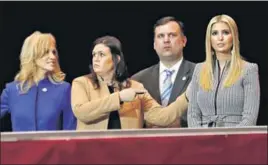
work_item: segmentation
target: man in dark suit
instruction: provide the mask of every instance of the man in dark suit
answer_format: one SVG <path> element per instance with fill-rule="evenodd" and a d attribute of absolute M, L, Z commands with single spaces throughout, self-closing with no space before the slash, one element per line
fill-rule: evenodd
<path fill-rule="evenodd" d="M 178 96 L 182 94 L 186 91 L 187 87 L 191 80 L 195 65 L 193 62 L 188 61 L 183 58 L 183 49 L 186 45 L 187 39 L 184 33 L 184 27 L 183 23 L 177 20 L 173 17 L 164 17 L 159 19 L 154 26 L 154 48 L 159 57 L 160 61 L 159 63 L 143 70 L 139 72 L 131 77 L 135 80 L 141 82 L 148 91 L 153 98 L 160 104 L 164 106 L 168 105 L 174 101 L 175 101 Z M 187 127 L 187 116 L 186 111 L 181 118 L 171 125 L 169 127 L 175 128 L 180 127 Z M 146 128 L 154 128 L 158 127 L 146 122 Z"/>

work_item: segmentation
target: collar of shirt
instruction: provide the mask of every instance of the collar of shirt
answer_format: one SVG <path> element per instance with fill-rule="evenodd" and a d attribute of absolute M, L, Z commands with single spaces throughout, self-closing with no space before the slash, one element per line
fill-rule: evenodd
<path fill-rule="evenodd" d="M 181 65 L 183 58 L 183 56 L 177 63 L 170 68 L 168 68 L 160 61 L 159 73 L 160 77 L 159 75 L 160 82 L 158 83 L 161 85 L 166 75 L 165 76 L 164 70 L 169 69 L 167 70 L 172 70 L 176 71 L 172 74 L 172 83 L 174 83 L 176 76 Z"/>

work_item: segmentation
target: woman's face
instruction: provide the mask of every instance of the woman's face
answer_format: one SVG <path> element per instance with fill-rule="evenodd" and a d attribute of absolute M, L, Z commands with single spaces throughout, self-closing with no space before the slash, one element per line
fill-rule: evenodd
<path fill-rule="evenodd" d="M 50 72 L 55 70 L 56 65 L 57 61 L 57 51 L 56 47 L 54 43 L 51 43 L 49 48 L 46 50 L 44 55 L 43 55 L 38 59 L 36 61 L 37 66 L 41 69 L 46 72 Z"/>
<path fill-rule="evenodd" d="M 101 76 L 104 76 L 110 74 L 112 71 L 113 73 L 114 65 L 112 58 L 112 55 L 110 51 L 109 47 L 108 47 L 103 44 L 97 44 L 94 48 L 92 53 L 93 59 L 92 58 L 93 68 L 95 73 Z"/>
<path fill-rule="evenodd" d="M 233 42 L 233 37 L 231 33 L 231 31 L 229 27 L 226 23 L 223 22 L 219 22 L 212 25 L 211 34 L 211 40 L 212 48 L 215 50 L 216 54 L 219 53 L 230 53 L 232 48 Z"/>

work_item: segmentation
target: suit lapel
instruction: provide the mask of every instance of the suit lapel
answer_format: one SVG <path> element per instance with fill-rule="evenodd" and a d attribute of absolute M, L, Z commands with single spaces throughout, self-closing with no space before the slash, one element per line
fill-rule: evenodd
<path fill-rule="evenodd" d="M 177 97 L 183 93 L 184 86 L 185 86 L 189 78 L 189 75 L 188 77 L 187 73 L 189 70 L 189 68 L 185 62 L 185 60 L 183 60 L 179 69 L 177 73 L 177 74 L 173 87 L 169 101 L 169 103 L 167 104 L 169 104 L 175 101 Z"/>
<path fill-rule="evenodd" d="M 161 104 L 160 92 L 159 85 L 159 64 L 158 64 L 153 68 L 152 73 L 152 78 L 154 79 L 150 80 L 149 80 L 151 85 L 150 92 L 153 98 L 155 98 L 156 101 L 160 104 Z"/>

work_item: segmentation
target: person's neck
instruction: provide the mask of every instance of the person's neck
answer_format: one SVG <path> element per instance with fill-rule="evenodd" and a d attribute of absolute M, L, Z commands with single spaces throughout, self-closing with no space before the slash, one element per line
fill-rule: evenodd
<path fill-rule="evenodd" d="M 181 57 L 174 60 L 161 60 L 161 61 L 165 67 L 170 68 L 172 68 L 176 63 L 182 59 L 182 55 Z"/>
<path fill-rule="evenodd" d="M 230 60 L 231 58 L 231 53 L 217 53 L 216 55 L 217 59 L 219 62 L 219 63 L 221 69 L 225 66 L 226 62 Z"/>
<path fill-rule="evenodd" d="M 37 73 L 34 77 L 35 82 L 37 83 L 41 80 L 42 80 L 47 77 L 47 73 L 48 75 L 47 71 L 43 70 L 44 69 L 39 69 L 37 72 Z"/>
<path fill-rule="evenodd" d="M 106 83 L 108 86 L 113 85 L 114 80 L 114 76 L 112 75 L 114 75 L 112 72 L 104 75 L 100 75 L 100 76 L 104 83 Z"/>

